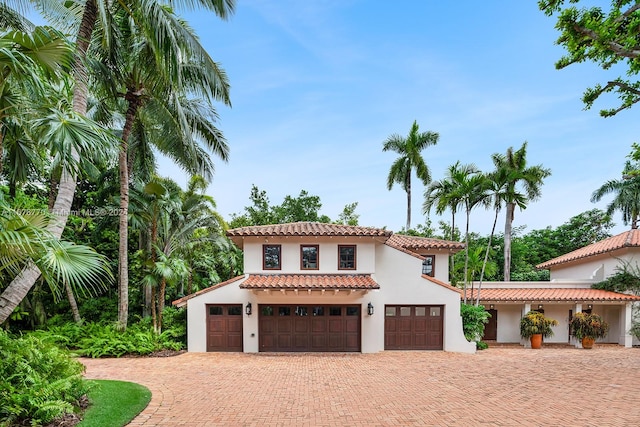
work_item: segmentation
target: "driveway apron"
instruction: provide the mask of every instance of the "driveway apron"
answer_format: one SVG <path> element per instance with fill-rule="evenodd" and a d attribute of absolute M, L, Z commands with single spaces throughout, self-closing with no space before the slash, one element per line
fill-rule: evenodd
<path fill-rule="evenodd" d="M 136 426 L 482 426 L 640 426 L 640 349 L 601 345 L 591 350 L 581 350 L 570 347 L 534 350 L 517 347 L 491 348 L 473 355 L 442 352 L 423 352 L 390 351 L 374 354 L 310 353 L 298 354 L 188 353 L 173 357 L 156 358 L 81 359 L 86 367 L 86 378 L 126 380 L 142 384 L 152 391 L 151 403 L 129 425 Z"/>

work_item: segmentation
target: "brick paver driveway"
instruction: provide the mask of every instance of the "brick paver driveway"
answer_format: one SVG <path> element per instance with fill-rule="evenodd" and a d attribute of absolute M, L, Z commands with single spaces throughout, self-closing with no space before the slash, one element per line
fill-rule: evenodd
<path fill-rule="evenodd" d="M 417 425 L 438 426 L 636 426 L 640 425 L 640 349 L 626 349 L 615 346 L 601 346 L 592 350 L 579 350 L 571 348 L 544 348 L 540 351 L 518 348 L 494 348 L 471 355 L 437 352 L 385 352 L 377 354 L 226 354 L 222 353 L 188 354 L 168 358 L 114 359 L 82 360 L 87 367 L 86 378 L 129 380 L 147 386 L 153 393 L 151 404 L 129 425 L 136 426 L 405 426 Z"/>

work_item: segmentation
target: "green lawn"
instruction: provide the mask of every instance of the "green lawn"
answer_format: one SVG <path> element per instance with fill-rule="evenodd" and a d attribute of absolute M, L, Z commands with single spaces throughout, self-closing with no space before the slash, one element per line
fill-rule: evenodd
<path fill-rule="evenodd" d="M 80 427 L 121 427 L 127 424 L 147 406 L 151 398 L 151 393 L 149 389 L 139 384 L 129 382 L 109 380 L 89 380 L 91 388 L 88 394 L 90 405 L 84 415 L 83 421 L 77 425 Z"/>

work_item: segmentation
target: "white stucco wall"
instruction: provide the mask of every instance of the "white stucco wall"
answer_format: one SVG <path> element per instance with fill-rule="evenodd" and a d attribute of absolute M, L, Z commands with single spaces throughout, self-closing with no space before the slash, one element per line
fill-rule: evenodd
<path fill-rule="evenodd" d="M 589 280 L 593 279 L 600 281 L 617 273 L 620 266 L 629 263 L 636 268 L 640 263 L 640 253 L 637 248 L 632 248 L 632 250 L 624 249 L 609 253 L 574 261 L 570 263 L 550 267 L 550 280 Z M 595 278 L 593 273 L 597 273 Z"/>
<path fill-rule="evenodd" d="M 420 259 L 384 245 L 380 245 L 377 249 L 377 267 L 375 277 L 381 288 L 378 292 L 375 304 L 381 308 L 388 304 L 427 305 L 445 305 L 443 324 L 444 331 L 443 344 L 445 351 L 475 353 L 475 343 L 468 342 L 464 336 L 462 328 L 462 319 L 460 315 L 460 293 L 433 283 L 421 277 L 422 263 Z M 375 315 L 376 328 L 384 332 L 384 310 L 378 309 Z M 384 348 L 384 333 L 376 335 L 377 347 Z"/>
<path fill-rule="evenodd" d="M 251 343 L 247 336 L 247 322 L 251 321 L 250 317 L 244 313 L 244 307 L 250 300 L 250 292 L 240 289 L 239 284 L 245 279 L 242 279 L 193 298 L 187 301 L 187 344 L 189 352 L 206 352 L 207 336 L 206 338 L 207 320 L 206 304 L 243 304 L 243 317 L 244 341 L 245 351 Z"/>
<path fill-rule="evenodd" d="M 506 343 L 516 343 L 520 342 L 519 322 L 522 316 L 522 305 L 500 305 L 498 308 L 497 318 L 498 316 L 497 331 L 497 342 Z"/>
<path fill-rule="evenodd" d="M 264 273 L 269 274 L 301 274 L 300 263 L 301 256 L 300 251 L 301 244 L 314 245 L 319 245 L 319 270 L 302 270 L 306 274 L 352 274 L 356 273 L 369 274 L 375 272 L 375 242 L 372 238 L 337 237 L 299 238 L 295 237 L 263 238 L 252 237 L 244 240 L 244 272 L 250 274 Z M 263 245 L 281 245 L 282 270 L 263 270 Z M 356 245 L 356 270 L 338 270 L 338 245 Z"/>

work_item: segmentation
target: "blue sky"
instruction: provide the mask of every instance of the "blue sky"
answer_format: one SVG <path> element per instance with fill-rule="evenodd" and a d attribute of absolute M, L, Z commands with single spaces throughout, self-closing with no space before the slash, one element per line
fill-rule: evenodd
<path fill-rule="evenodd" d="M 198 33 L 211 56 L 222 65 L 230 77 L 232 108 L 218 106 L 219 122 L 232 150 L 229 164 L 216 161 L 216 174 L 208 192 L 217 202 L 219 212 L 227 219 L 248 205 L 252 183 L 266 191 L 272 204 L 279 204 L 286 195 L 297 196 L 302 189 L 321 198 L 323 213 L 335 220 L 347 203 L 358 202 L 359 225 L 385 227 L 398 232 L 406 223 L 406 194 L 398 185 L 388 192 L 385 179 L 396 154 L 382 152 L 382 142 L 393 133 L 406 135 L 415 119 L 422 129 L 440 133 L 440 142 L 422 152 L 435 180 L 443 178 L 446 168 L 456 162 L 473 163 L 486 172 L 492 169 L 490 155 L 527 142 L 529 164 L 541 164 L 553 171 L 544 184 L 542 197 L 525 210 L 516 212 L 514 226 L 526 225 L 528 230 L 559 225 L 587 209 L 606 207 L 606 200 L 595 205 L 589 201 L 591 193 L 608 179 L 617 179 L 638 131 L 638 107 L 607 119 L 599 117 L 598 109 L 612 107 L 616 99 L 600 100 L 594 109 L 585 111 L 580 98 L 587 87 L 617 76 L 620 70 L 603 71 L 591 64 L 577 64 L 559 72 L 553 65 L 564 51 L 556 44 L 555 20 L 539 12 L 535 1 L 498 1 L 480 2 L 328 0 L 238 0 L 236 13 L 227 23 L 206 12 L 183 14 Z M 491 230 L 492 212 L 477 210 L 472 213 L 471 230 L 486 234 Z M 426 222 L 421 210 L 424 187 L 414 182 L 412 225 Z M 616 215 L 616 233 L 624 230 L 620 216 Z M 498 229 L 503 227 L 504 213 L 500 214 Z M 179 172 L 171 174 L 182 183 Z M 176 169 L 162 166 L 161 172 Z M 432 213 L 433 224 L 440 219 Z M 463 225 L 462 215 L 455 221 Z"/>

